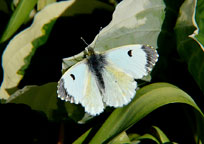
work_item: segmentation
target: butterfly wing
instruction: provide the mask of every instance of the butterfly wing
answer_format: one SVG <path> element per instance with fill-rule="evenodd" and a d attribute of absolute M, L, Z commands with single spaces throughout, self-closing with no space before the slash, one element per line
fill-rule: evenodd
<path fill-rule="evenodd" d="M 58 89 L 57 94 L 58 92 L 58 97 L 62 99 L 62 100 L 69 101 L 76 104 L 80 103 L 84 107 L 86 112 L 92 115 L 94 115 L 98 114 L 102 112 L 104 108 L 101 95 L 97 86 L 95 78 L 91 72 L 90 72 L 86 63 L 86 59 L 76 64 L 66 71 L 60 80 L 58 84 Z"/>
<path fill-rule="evenodd" d="M 103 94 L 103 101 L 109 106 L 120 107 L 129 103 L 136 93 L 137 82 L 136 82 L 132 76 L 122 71 L 113 65 L 107 64 L 109 65 L 106 65 L 103 71 L 103 78 L 105 85 L 105 90 Z"/>
<path fill-rule="evenodd" d="M 157 51 L 152 48 L 148 46 L 142 45 L 126 45 L 128 46 L 124 46 L 117 48 L 115 48 L 105 52 L 104 54 L 107 63 L 103 71 L 103 77 L 105 85 L 105 91 L 103 95 L 103 99 L 106 104 L 110 106 L 119 107 L 128 104 L 135 95 L 136 93 L 137 83 L 134 79 L 140 79 L 144 76 L 148 74 L 149 70 L 150 72 L 157 60 L 158 56 Z"/>
<path fill-rule="evenodd" d="M 148 74 L 152 69 L 156 62 L 158 58 L 158 55 L 155 49 L 154 49 L 150 46 L 138 44 L 134 44 L 136 45 L 129 45 L 123 46 L 109 50 L 104 53 L 106 57 L 107 62 L 115 66 L 125 72 L 131 75 L 136 79 L 140 79 Z"/>

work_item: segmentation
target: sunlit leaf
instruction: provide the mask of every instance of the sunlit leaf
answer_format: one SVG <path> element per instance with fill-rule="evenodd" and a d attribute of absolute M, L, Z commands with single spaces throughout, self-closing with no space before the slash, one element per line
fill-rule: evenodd
<path fill-rule="evenodd" d="M 157 48 L 157 42 L 158 36 L 161 30 L 162 25 L 164 18 L 164 14 L 165 5 L 162 0 L 125 0 L 117 5 L 112 17 L 112 21 L 104 28 L 100 32 L 95 38 L 91 45 L 97 51 L 101 52 L 118 46 L 130 44 L 147 44 Z M 77 62 L 83 58 L 83 52 L 73 57 L 63 59 L 64 63 L 63 64 L 63 69 L 66 69 Z"/>

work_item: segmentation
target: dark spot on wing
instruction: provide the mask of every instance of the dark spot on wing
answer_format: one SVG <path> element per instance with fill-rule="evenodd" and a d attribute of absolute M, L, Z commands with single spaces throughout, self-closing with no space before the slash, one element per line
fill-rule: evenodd
<path fill-rule="evenodd" d="M 128 53 L 129 56 L 132 57 L 132 50 L 129 50 Z"/>
<path fill-rule="evenodd" d="M 146 54 L 147 63 L 146 64 L 146 68 L 147 72 L 150 72 L 157 61 L 158 59 L 158 55 L 156 50 L 150 46 L 146 45 L 143 45 L 142 48 Z"/>
<path fill-rule="evenodd" d="M 72 74 L 69 75 L 71 76 L 73 80 L 75 80 L 75 76 Z"/>

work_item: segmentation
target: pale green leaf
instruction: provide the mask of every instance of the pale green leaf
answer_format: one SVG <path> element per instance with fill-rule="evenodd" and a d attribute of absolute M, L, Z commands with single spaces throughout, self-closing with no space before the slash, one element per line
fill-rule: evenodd
<path fill-rule="evenodd" d="M 147 44 L 157 48 L 157 42 L 158 36 L 161 31 L 161 28 L 163 23 L 165 12 L 164 13 L 165 5 L 162 0 L 125 0 L 117 5 L 112 17 L 112 21 L 104 28 L 100 32 L 95 38 L 95 39 L 90 46 L 94 47 L 95 50 L 101 52 L 118 46 L 130 44 Z M 63 59 L 63 70 L 66 69 L 77 62 L 83 58 L 83 52 L 79 54 L 72 57 L 67 58 Z"/>
<path fill-rule="evenodd" d="M 56 0 L 38 0 L 37 5 L 37 9 L 38 11 L 44 8 L 46 5 L 56 2 Z"/>

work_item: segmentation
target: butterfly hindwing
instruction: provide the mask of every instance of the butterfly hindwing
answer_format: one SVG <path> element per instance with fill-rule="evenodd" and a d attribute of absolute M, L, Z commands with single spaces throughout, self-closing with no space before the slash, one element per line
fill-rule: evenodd
<path fill-rule="evenodd" d="M 137 84 L 133 77 L 130 75 L 118 69 L 112 65 L 107 64 L 104 69 L 103 72 L 103 77 L 105 85 L 105 90 L 103 94 L 103 101 L 109 106 L 120 107 L 129 103 L 136 93 L 135 88 L 136 90 Z"/>
<path fill-rule="evenodd" d="M 102 99 L 101 92 L 100 94 L 99 88 L 97 84 L 97 80 L 96 80 L 94 75 L 89 71 L 87 76 L 87 80 L 85 84 L 86 88 L 85 87 L 85 92 L 83 98 L 81 100 L 81 105 L 85 107 L 85 111 L 92 115 L 96 115 L 101 113 L 102 111 L 103 113 L 104 105 Z"/>

